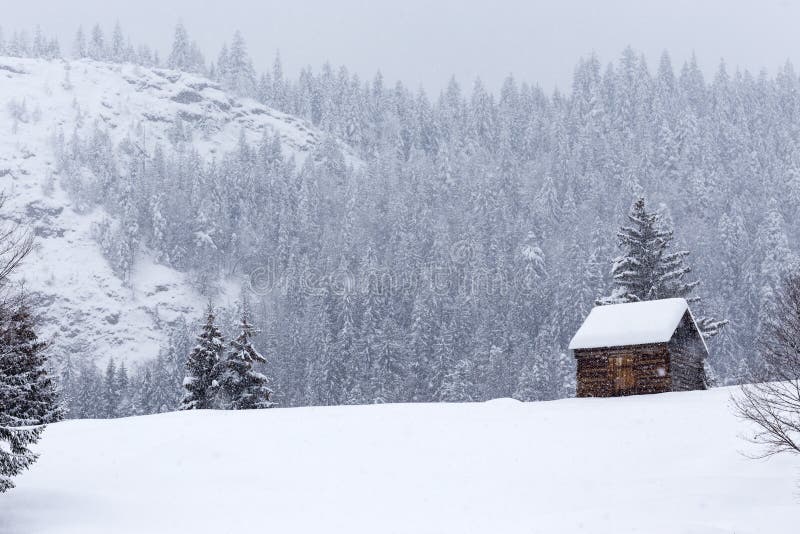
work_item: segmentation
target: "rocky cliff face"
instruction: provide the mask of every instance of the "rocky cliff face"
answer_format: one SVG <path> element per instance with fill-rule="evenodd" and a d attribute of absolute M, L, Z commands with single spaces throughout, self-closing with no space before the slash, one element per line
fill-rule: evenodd
<path fill-rule="evenodd" d="M 156 145 L 168 147 L 169 132 L 180 127 L 191 134 L 193 148 L 208 160 L 233 148 L 242 134 L 255 143 L 266 133 L 280 136 L 283 151 L 301 161 L 321 141 L 321 135 L 307 122 L 260 105 L 255 101 L 233 97 L 209 79 L 174 71 L 88 61 L 51 61 L 0 57 L 0 187 L 7 198 L 0 217 L 30 226 L 36 237 L 35 249 L 20 272 L 17 280 L 40 304 L 43 336 L 51 341 L 56 352 L 102 359 L 111 356 L 131 362 L 155 356 L 166 334 L 165 325 L 182 315 L 194 316 L 201 310 L 205 300 L 190 287 L 182 273 L 156 263 L 144 252 L 139 255 L 130 280 L 124 283 L 112 270 L 92 236 L 92 224 L 112 215 L 97 208 L 89 210 L 74 205 L 60 183 L 54 139 L 58 135 L 84 134 L 99 126 L 117 143 L 125 141 L 149 154 Z"/>

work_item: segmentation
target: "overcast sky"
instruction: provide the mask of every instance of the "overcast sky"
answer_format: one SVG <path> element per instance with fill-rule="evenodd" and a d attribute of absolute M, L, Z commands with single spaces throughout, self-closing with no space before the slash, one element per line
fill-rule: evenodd
<path fill-rule="evenodd" d="M 466 86 L 478 75 L 494 89 L 510 71 L 519 79 L 536 83 L 549 90 L 556 86 L 567 90 L 576 60 L 594 50 L 604 64 L 616 58 L 627 44 L 645 53 L 653 68 L 662 50 L 669 50 L 676 66 L 695 52 L 705 72 L 712 73 L 723 56 L 731 68 L 738 66 L 755 71 L 765 68 L 771 73 L 789 58 L 800 67 L 800 3 L 781 0 L 554 0 L 550 2 L 513 0 L 278 0 L 127 0 L 0 0 L 0 23 L 6 31 L 40 24 L 47 33 L 57 34 L 67 51 L 78 24 L 88 27 L 97 21 L 110 29 L 117 18 L 136 43 L 143 41 L 167 51 L 175 23 L 180 19 L 211 58 L 238 27 L 243 32 L 258 70 L 270 65 L 276 50 L 280 49 L 286 72 L 296 74 L 303 65 L 318 66 L 327 59 L 369 78 L 379 68 L 390 81 L 400 79 L 413 87 L 422 84 L 431 92 L 438 92 L 453 74 Z"/>

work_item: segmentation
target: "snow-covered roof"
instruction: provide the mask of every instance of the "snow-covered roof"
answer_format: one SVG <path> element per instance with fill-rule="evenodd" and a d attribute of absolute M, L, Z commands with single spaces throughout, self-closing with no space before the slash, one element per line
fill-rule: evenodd
<path fill-rule="evenodd" d="M 691 314 L 686 300 L 681 298 L 667 299 L 599 306 L 594 307 L 569 344 L 569 349 L 585 349 L 669 342 L 687 310 Z"/>

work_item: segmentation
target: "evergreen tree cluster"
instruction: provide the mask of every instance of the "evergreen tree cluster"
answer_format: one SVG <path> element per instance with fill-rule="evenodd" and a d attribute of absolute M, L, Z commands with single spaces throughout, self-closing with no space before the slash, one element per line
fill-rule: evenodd
<path fill-rule="evenodd" d="M 95 24 L 89 32 L 85 32 L 83 26 L 79 27 L 73 40 L 69 56 L 74 59 L 80 59 L 89 58 L 94 60 L 118 63 L 128 62 L 148 66 L 160 66 L 159 54 L 146 45 L 135 46 L 129 37 L 125 36 L 119 22 L 116 22 L 109 37 L 99 24 Z"/>
<path fill-rule="evenodd" d="M 209 306 L 206 322 L 194 348 L 189 355 L 186 365 L 187 373 L 183 383 L 186 392 L 180 404 L 182 410 L 219 408 L 236 410 L 245 409 L 260 409 L 273 407 L 272 392 L 268 385 L 268 379 L 252 367 L 257 363 L 266 364 L 266 359 L 253 347 L 251 339 L 254 331 L 248 320 L 246 305 L 244 300 L 243 307 L 237 335 L 226 352 L 223 337 L 216 325 L 213 309 Z"/>
<path fill-rule="evenodd" d="M 68 418 L 112 418 L 168 412 L 180 409 L 243 409 L 268 408 L 275 405 L 267 378 L 260 371 L 264 369 L 266 361 L 254 347 L 253 338 L 256 333 L 248 318 L 249 312 L 241 310 L 222 310 L 221 315 L 225 324 L 234 324 L 233 317 L 238 314 L 240 319 L 237 325 L 223 331 L 217 328 L 217 315 L 209 307 L 207 321 L 195 340 L 190 327 L 182 318 L 169 327 L 168 341 L 155 360 L 135 363 L 130 370 L 125 363 L 110 358 L 102 369 L 96 362 L 66 358 L 62 360 L 60 375 L 61 394 Z M 228 345 L 224 341 L 226 336 L 233 340 Z"/>
<path fill-rule="evenodd" d="M 60 45 L 57 39 L 44 35 L 40 27 L 36 26 L 32 33 L 26 30 L 19 31 L 15 31 L 9 35 L 4 34 L 2 27 L 0 27 L 0 56 L 24 57 L 54 59 L 61 57 L 61 52 Z"/>
<path fill-rule="evenodd" d="M 170 328 L 169 341 L 154 360 L 137 364 L 129 370 L 125 363 L 110 358 L 104 368 L 98 367 L 97 362 L 91 362 L 84 359 L 75 360 L 70 357 L 63 358 L 60 367 L 60 383 L 63 402 L 69 418 L 110 418 L 169 412 L 177 409 L 181 398 L 182 383 L 184 376 L 184 363 L 192 342 L 189 329 L 185 322 L 180 320 Z"/>
<path fill-rule="evenodd" d="M 213 298 L 226 275 L 241 274 L 254 291 L 256 343 L 269 348 L 282 405 L 492 398 L 550 399 L 572 394 L 574 368 L 566 344 L 594 302 L 615 287 L 614 299 L 643 299 L 661 295 L 705 297 L 692 305 L 697 315 L 724 317 L 731 322 L 711 343 L 712 365 L 723 384 L 738 382 L 757 362 L 755 343 L 760 323 L 774 304 L 775 288 L 787 266 L 797 261 L 796 205 L 800 199 L 800 79 L 788 63 L 773 77 L 720 67 L 707 81 L 693 58 L 675 70 L 666 52 L 654 70 L 630 48 L 605 68 L 594 55 L 578 62 L 570 91 L 549 93 L 509 76 L 495 95 L 478 79 L 467 92 L 454 79 L 434 99 L 399 82 L 389 86 L 380 74 L 366 82 L 343 67 L 304 68 L 294 81 L 285 77 L 279 57 L 268 72 L 255 72 L 240 34 L 204 69 L 184 29 L 177 29 L 170 61 L 175 68 L 205 73 L 229 90 L 306 119 L 327 134 L 302 163 L 284 156 L 279 139 L 268 134 L 255 146 L 241 140 L 237 149 L 207 164 L 191 145 L 192 125 L 176 120 L 174 136 L 150 155 L 140 154 L 124 143 L 116 147 L 99 125 L 91 135 L 58 140 L 63 181 L 78 206 L 102 205 L 120 217 L 98 227 L 97 237 L 114 268 L 125 278 L 137 251 L 146 249 L 165 264 L 190 274 L 197 288 Z M 615 237 L 615 228 L 634 226 L 627 217 L 631 202 L 642 195 L 657 206 L 658 221 L 651 221 L 652 235 Z M 632 248 L 650 243 L 661 270 L 646 281 L 624 259 Z M 709 319 L 703 330 L 713 334 L 721 324 Z M 608 269 L 619 244 L 625 257 Z M 691 280 L 687 269 L 685 251 L 692 251 Z"/>
<path fill-rule="evenodd" d="M 108 36 L 99 24 L 95 24 L 88 33 L 82 26 L 78 28 L 70 48 L 64 53 L 57 38 L 46 36 L 38 25 L 32 32 L 27 30 L 15 30 L 9 35 L 5 34 L 0 26 L 0 56 L 31 58 L 60 59 L 68 58 L 77 59 L 88 58 L 96 60 L 120 63 L 129 62 L 147 66 L 160 66 L 159 54 L 146 45 L 134 46 L 130 38 L 124 35 L 121 25 L 117 22 Z M 192 44 L 193 60 L 202 64 L 204 61 L 198 51 L 196 45 Z M 195 63 L 175 67 L 188 71 Z"/>

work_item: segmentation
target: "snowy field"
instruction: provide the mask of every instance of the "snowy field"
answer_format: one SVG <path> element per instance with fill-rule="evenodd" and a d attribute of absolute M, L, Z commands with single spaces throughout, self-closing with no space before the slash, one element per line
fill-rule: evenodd
<path fill-rule="evenodd" d="M 41 460 L 18 480 L 18 488 L 0 498 L 0 532 L 19 534 L 54 533 L 319 533 L 500 533 L 797 534 L 800 515 L 798 487 L 800 460 L 787 456 L 757 462 L 741 455 L 749 446 L 738 437 L 744 426 L 728 411 L 729 388 L 710 391 L 612 399 L 576 399 L 528 404 L 506 399 L 477 404 L 397 405 L 269 410 L 257 412 L 210 412 L 176 413 L 107 421 L 71 421 L 50 426 L 40 444 Z"/>

